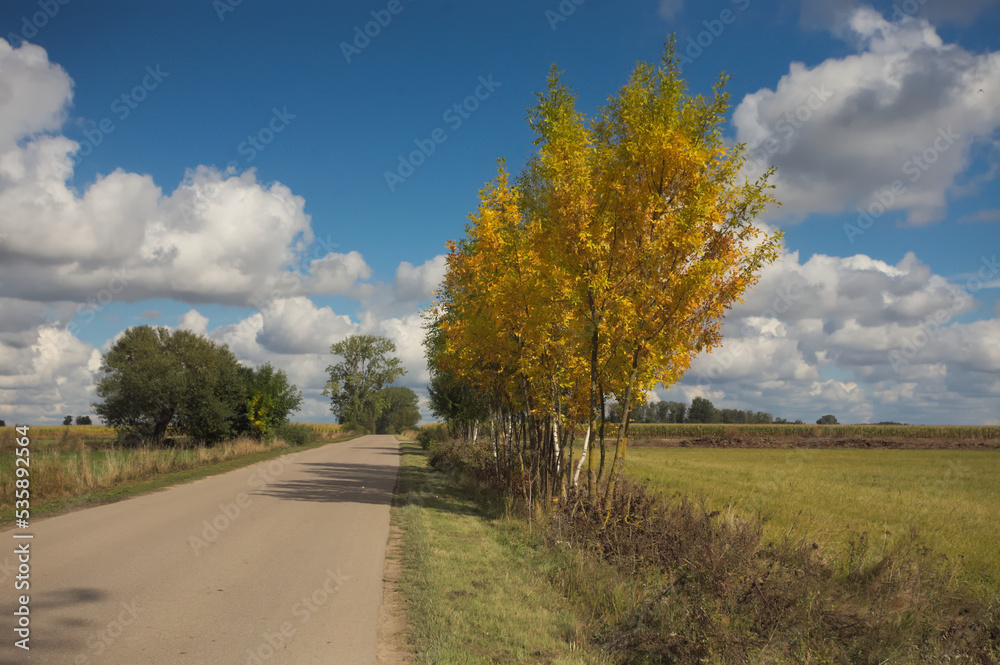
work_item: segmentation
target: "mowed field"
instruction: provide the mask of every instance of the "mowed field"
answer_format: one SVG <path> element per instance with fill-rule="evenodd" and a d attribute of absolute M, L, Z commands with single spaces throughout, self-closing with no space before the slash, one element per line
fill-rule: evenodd
<path fill-rule="evenodd" d="M 876 556 L 907 540 L 913 528 L 922 542 L 959 565 L 959 581 L 972 587 L 976 593 L 994 596 L 1000 592 L 1000 548 L 996 547 L 1000 504 L 1000 450 L 753 449 L 661 447 L 630 449 L 628 471 L 634 478 L 648 481 L 653 490 L 668 496 L 678 494 L 705 501 L 709 509 L 749 517 L 759 517 L 765 522 L 765 539 L 804 538 L 816 543 L 831 562 L 847 562 L 852 545 L 855 553 L 867 546 L 867 557 Z"/>

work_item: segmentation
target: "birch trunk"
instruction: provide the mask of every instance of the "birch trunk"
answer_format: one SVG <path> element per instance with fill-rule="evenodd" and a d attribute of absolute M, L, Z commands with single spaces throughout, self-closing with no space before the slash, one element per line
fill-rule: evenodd
<path fill-rule="evenodd" d="M 591 425 L 589 422 L 588 425 L 584 440 L 580 459 L 578 463 L 573 477 L 572 486 L 577 487 L 579 479 L 581 473 L 586 459 L 587 459 L 591 434 Z"/>

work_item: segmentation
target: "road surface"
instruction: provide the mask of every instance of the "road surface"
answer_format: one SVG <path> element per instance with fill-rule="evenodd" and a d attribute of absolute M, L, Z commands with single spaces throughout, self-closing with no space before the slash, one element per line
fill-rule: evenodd
<path fill-rule="evenodd" d="M 392 436 L 369 436 L 298 453 L 148 495 L 38 521 L 29 529 L 0 532 L 0 582 L 2 605 L 0 663 L 143 665 L 314 664 L 373 664 L 390 506 L 398 469 L 400 447 Z M 19 593 L 30 595 L 30 652 L 15 647 Z M 15 591 L 17 556 L 10 552 L 29 542 L 30 591 Z M 34 534 L 31 540 L 14 540 L 14 534 Z"/>

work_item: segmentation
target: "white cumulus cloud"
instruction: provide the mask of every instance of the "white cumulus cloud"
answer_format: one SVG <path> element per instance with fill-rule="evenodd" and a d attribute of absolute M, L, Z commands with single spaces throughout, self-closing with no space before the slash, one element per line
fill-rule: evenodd
<path fill-rule="evenodd" d="M 908 17 L 894 23 L 870 8 L 855 8 L 840 31 L 858 50 L 842 58 L 830 58 L 812 67 L 795 62 L 773 89 L 763 89 L 744 97 L 732 115 L 738 141 L 746 143 L 749 150 L 748 175 L 757 175 L 769 165 L 778 166 L 776 198 L 783 203 L 780 214 L 797 219 L 811 213 L 839 213 L 860 206 L 874 206 L 879 215 L 885 210 L 906 211 L 908 224 L 926 224 L 944 217 L 949 196 L 962 193 L 973 144 L 991 145 L 994 132 L 1000 127 L 1000 52 L 975 53 L 943 41 L 927 20 Z"/>

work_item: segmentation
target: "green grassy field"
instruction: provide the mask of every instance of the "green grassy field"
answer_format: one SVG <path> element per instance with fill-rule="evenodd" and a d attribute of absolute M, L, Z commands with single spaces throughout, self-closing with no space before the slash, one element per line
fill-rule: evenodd
<path fill-rule="evenodd" d="M 852 540 L 863 532 L 874 553 L 884 551 L 916 528 L 918 535 L 936 551 L 961 564 L 960 579 L 980 594 L 1000 594 L 1000 548 L 996 547 L 1000 496 L 1000 453 L 991 451 L 907 450 L 739 449 L 656 448 L 630 450 L 628 471 L 634 478 L 648 480 L 654 490 L 670 496 L 676 493 L 705 498 L 710 508 L 763 518 L 767 538 L 803 537 L 816 542 L 831 560 L 843 560 Z"/>

